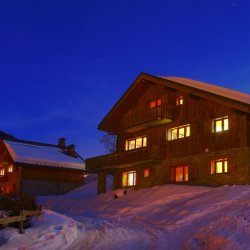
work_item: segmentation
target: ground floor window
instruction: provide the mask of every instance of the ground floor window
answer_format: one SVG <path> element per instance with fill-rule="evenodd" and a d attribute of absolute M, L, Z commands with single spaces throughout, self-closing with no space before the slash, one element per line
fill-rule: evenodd
<path fill-rule="evenodd" d="M 152 174 L 152 170 L 150 168 L 145 168 L 147 169 L 144 169 L 143 174 L 144 178 L 145 176 L 146 178 L 151 176 Z"/>
<path fill-rule="evenodd" d="M 175 181 L 178 182 L 188 181 L 188 166 L 179 166 L 175 168 Z"/>
<path fill-rule="evenodd" d="M 130 171 L 128 172 L 123 172 L 122 177 L 122 186 L 124 187 L 131 186 L 135 186 L 136 184 L 136 171 Z"/>
<path fill-rule="evenodd" d="M 212 160 L 211 163 L 211 174 L 223 173 L 227 173 L 228 171 L 228 159 L 226 158 L 222 159 Z"/>

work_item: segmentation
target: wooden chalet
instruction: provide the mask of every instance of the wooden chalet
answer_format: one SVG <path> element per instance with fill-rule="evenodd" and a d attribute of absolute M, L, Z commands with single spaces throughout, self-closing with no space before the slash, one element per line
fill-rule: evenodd
<path fill-rule="evenodd" d="M 115 153 L 87 159 L 86 164 L 87 171 L 98 173 L 98 193 L 106 191 L 106 174 L 114 174 L 113 189 L 133 187 L 138 188 L 169 183 L 204 185 L 245 184 L 250 184 L 250 95 L 214 85 L 185 78 L 173 77 L 160 77 L 141 73 L 101 122 L 97 128 L 117 135 L 117 149 Z"/>
<path fill-rule="evenodd" d="M 60 138 L 58 145 L 48 144 L 12 139 L 0 139 L 0 196 L 16 196 L 23 193 L 36 196 L 39 195 L 54 195 L 63 194 L 73 189 L 78 187 L 84 183 L 84 176 L 83 176 L 85 165 L 83 159 L 74 151 L 74 145 L 65 146 L 65 138 Z"/>

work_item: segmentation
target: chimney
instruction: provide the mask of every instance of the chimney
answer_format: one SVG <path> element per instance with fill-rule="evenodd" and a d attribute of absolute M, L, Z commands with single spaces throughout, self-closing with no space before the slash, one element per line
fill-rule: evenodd
<path fill-rule="evenodd" d="M 68 156 L 69 155 L 73 157 L 76 157 L 75 152 L 75 145 L 73 144 L 72 144 L 67 147 L 68 151 L 67 149 L 68 152 Z"/>
<path fill-rule="evenodd" d="M 66 139 L 62 137 L 63 138 L 59 138 L 58 141 L 58 147 L 61 148 L 65 148 L 65 141 Z"/>

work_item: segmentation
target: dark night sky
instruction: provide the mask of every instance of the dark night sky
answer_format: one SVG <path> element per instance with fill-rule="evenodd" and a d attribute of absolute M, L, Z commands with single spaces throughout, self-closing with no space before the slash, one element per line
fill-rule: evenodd
<path fill-rule="evenodd" d="M 102 133 L 97 130 L 98 124 L 104 116 L 137 76 L 141 72 L 158 75 L 187 77 L 250 93 L 250 1 L 231 0 L 179 0 L 173 1 L 131 0 L 78 0 L 59 1 L 47 0 L 0 0 L 0 82 L 1 112 L 0 129 L 10 133 L 22 139 L 52 143 L 56 143 L 58 138 L 62 136 L 66 137 L 68 143 L 74 143 L 79 153 L 85 158 L 104 153 L 104 149 L 99 143 Z"/>

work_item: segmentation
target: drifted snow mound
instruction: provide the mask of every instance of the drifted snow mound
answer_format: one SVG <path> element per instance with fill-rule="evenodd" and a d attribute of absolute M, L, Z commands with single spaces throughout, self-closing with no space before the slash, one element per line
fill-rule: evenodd
<path fill-rule="evenodd" d="M 57 250 L 65 249 L 84 231 L 81 224 L 72 219 L 65 216 L 49 210 L 43 210 L 42 217 L 41 215 L 38 219 L 34 219 L 34 224 L 32 228 L 26 229 L 24 234 L 19 234 L 18 229 L 9 227 L 5 230 L 1 230 L 1 239 L 5 241 L 0 246 L 0 250 L 21 249 L 28 249 L 37 250 L 41 249 L 52 250 Z"/>

